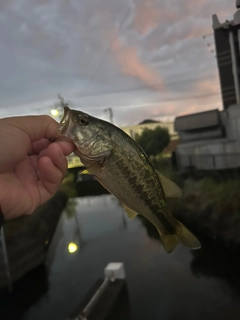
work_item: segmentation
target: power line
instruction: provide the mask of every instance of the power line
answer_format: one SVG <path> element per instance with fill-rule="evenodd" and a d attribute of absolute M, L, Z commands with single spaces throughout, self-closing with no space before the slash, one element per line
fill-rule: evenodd
<path fill-rule="evenodd" d="M 215 35 L 212 33 L 208 33 L 210 34 L 203 35 L 202 38 L 205 39 L 210 36 L 211 36 Z"/>
<path fill-rule="evenodd" d="M 111 107 L 112 109 L 117 108 L 141 108 L 143 107 L 159 105 L 163 103 L 170 102 L 176 102 L 188 100 L 197 99 L 202 99 L 214 96 L 219 96 L 220 94 L 220 92 L 215 92 L 211 93 L 193 96 L 179 97 L 172 99 L 166 98 L 168 99 L 161 99 L 160 101 L 154 102 L 145 103 L 139 104 L 117 105 L 112 105 Z M 91 110 L 97 110 L 105 108 L 106 107 L 101 106 L 99 107 L 90 107 Z"/>
<path fill-rule="evenodd" d="M 161 99 L 159 102 L 149 103 L 138 105 L 132 105 L 132 107 L 144 106 L 148 105 L 148 106 L 152 105 L 156 105 L 167 102 L 177 102 L 186 100 L 199 99 L 205 98 L 213 96 L 217 96 L 221 93 L 217 92 L 215 92 L 213 93 L 205 94 L 194 96 L 181 97 L 172 99 Z M 125 106 L 124 105 L 120 107 L 131 107 L 131 105 Z"/>
<path fill-rule="evenodd" d="M 101 64 L 101 63 L 107 55 L 118 35 L 121 31 L 123 28 L 131 13 L 131 11 L 128 11 L 124 17 L 123 21 L 122 22 L 119 26 L 117 31 L 115 33 L 110 41 L 110 43 L 106 50 L 100 58 L 97 65 L 95 66 L 94 73 L 90 77 L 90 81 L 93 81 L 94 79 L 95 74 L 97 74 L 97 70 L 98 70 Z M 201 36 L 196 36 L 192 38 L 201 38 L 205 39 L 210 36 L 214 34 L 212 33 L 211 33 Z M 181 80 L 181 82 L 189 81 L 195 81 L 191 79 L 188 80 Z M 168 83 L 166 83 L 167 85 L 175 83 L 177 83 L 177 80 L 176 82 Z M 124 90 L 127 92 L 133 90 L 131 89 L 127 90 Z M 86 97 L 90 95 L 82 95 L 82 97 Z M 141 87 L 141 90 L 147 88 L 145 87 Z M 122 91 L 118 92 L 114 92 L 113 94 L 117 93 L 121 93 Z M 139 89 L 133 89 L 134 91 Z"/>
<path fill-rule="evenodd" d="M 141 87 L 131 88 L 126 89 L 117 91 L 110 91 L 99 94 L 91 94 L 81 95 L 82 98 L 91 97 L 99 97 L 107 95 L 113 95 L 121 93 L 132 92 L 142 90 L 152 90 L 154 89 L 149 88 L 145 86 Z M 170 82 L 166 82 L 166 85 L 169 85 L 181 83 L 191 83 L 195 81 L 206 80 L 210 80 L 214 79 L 218 80 L 219 79 L 215 77 L 217 76 L 210 76 L 207 78 L 195 78 L 183 79 Z M 159 91 L 154 90 L 154 91 L 155 92 L 157 93 Z"/>

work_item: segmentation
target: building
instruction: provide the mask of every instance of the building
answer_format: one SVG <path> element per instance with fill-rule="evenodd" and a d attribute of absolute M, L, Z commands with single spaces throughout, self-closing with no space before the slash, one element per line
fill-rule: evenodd
<path fill-rule="evenodd" d="M 222 24 L 219 21 L 217 15 L 213 15 L 213 27 L 215 43 L 217 64 L 218 66 L 219 76 L 221 91 L 222 96 L 223 108 L 226 109 L 231 105 L 239 103 L 239 85 L 240 81 L 239 74 L 240 61 L 239 46 L 239 41 L 238 32 L 239 26 L 235 24 L 234 20 L 227 21 Z"/>
<path fill-rule="evenodd" d="M 160 126 L 168 129 L 171 139 L 172 140 L 177 140 L 179 139 L 179 135 L 178 134 L 174 129 L 174 121 L 162 122 L 155 121 L 151 120 L 146 120 L 141 123 L 137 125 L 122 127 L 121 129 L 134 139 L 136 135 L 137 134 L 141 134 L 145 128 L 147 128 L 151 130 L 153 130 L 157 127 Z"/>
<path fill-rule="evenodd" d="M 181 143 L 176 147 L 176 154 L 178 166 L 181 171 L 185 171 L 190 168 L 194 168 L 198 170 L 215 170 L 239 168 L 240 166 L 240 70 L 240 0 L 236 2 L 237 10 L 233 17 L 233 20 L 220 23 L 216 14 L 212 16 L 216 51 L 216 55 L 219 73 L 219 78 L 222 97 L 223 111 L 216 110 L 212 110 L 205 112 L 192 114 L 175 118 L 174 130 L 179 133 Z"/>
<path fill-rule="evenodd" d="M 179 131 L 181 143 L 177 146 L 176 150 L 177 162 L 178 166 L 181 171 L 186 171 L 193 168 L 200 170 L 212 170 L 231 169 L 240 167 L 240 105 L 233 105 L 222 111 L 215 110 L 194 114 L 176 118 L 175 125 L 176 131 Z"/>

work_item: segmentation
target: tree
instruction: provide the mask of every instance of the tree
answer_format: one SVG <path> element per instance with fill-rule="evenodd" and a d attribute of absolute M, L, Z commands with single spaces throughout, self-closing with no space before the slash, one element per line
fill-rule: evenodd
<path fill-rule="evenodd" d="M 142 135 L 136 134 L 135 139 L 138 144 L 144 149 L 148 156 L 152 156 L 155 158 L 157 154 L 161 153 L 164 149 L 169 144 L 170 140 L 170 135 L 167 128 L 163 128 L 159 126 L 156 127 L 156 128 L 152 130 L 147 128 L 145 128 L 141 134 Z"/>

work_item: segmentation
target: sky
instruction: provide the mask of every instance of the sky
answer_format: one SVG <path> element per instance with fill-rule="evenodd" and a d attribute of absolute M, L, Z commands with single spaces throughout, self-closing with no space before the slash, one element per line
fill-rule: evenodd
<path fill-rule="evenodd" d="M 212 25 L 212 14 L 216 13 L 221 23 L 232 18 L 236 9 L 234 0 L 79 0 L 0 0 L 0 118 L 16 115 L 37 114 L 49 114 L 58 100 L 56 95 L 60 94 L 74 108 L 104 119 L 109 120 L 108 108 L 112 108 L 114 123 L 120 126 L 137 124 L 145 119 L 164 120 L 172 119 L 176 116 L 213 109 L 222 109 L 218 72 L 215 55 Z"/>

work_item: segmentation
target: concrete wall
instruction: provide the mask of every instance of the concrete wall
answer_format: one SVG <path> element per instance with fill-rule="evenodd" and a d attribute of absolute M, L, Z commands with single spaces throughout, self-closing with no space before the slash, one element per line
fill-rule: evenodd
<path fill-rule="evenodd" d="M 220 113 L 218 109 L 214 109 L 216 110 L 211 110 L 209 111 L 192 114 L 190 114 L 185 116 L 181 116 L 176 118 L 174 123 L 174 127 L 177 132 L 188 132 L 194 130 L 201 129 L 205 129 L 211 127 L 215 127 L 219 125 L 221 120 L 220 115 Z"/>
<path fill-rule="evenodd" d="M 185 171 L 192 167 L 201 170 L 215 170 L 235 168 L 240 167 L 240 105 L 235 105 L 220 113 L 221 124 L 224 128 L 226 133 L 226 137 L 218 139 L 195 139 L 195 141 L 191 141 L 182 139 L 180 144 L 177 146 L 176 153 L 179 168 L 181 171 Z M 185 137 L 180 131 L 180 137 Z"/>
<path fill-rule="evenodd" d="M 227 114 L 226 115 L 226 126 L 225 124 L 226 130 L 226 136 L 231 140 L 240 140 L 240 106 L 238 105 L 233 105 L 225 111 L 223 113 Z"/>

